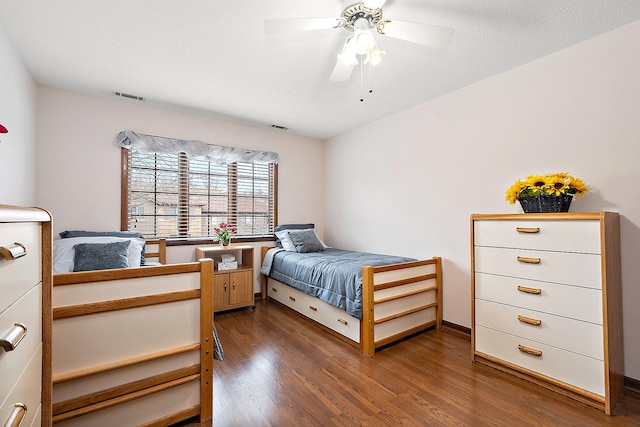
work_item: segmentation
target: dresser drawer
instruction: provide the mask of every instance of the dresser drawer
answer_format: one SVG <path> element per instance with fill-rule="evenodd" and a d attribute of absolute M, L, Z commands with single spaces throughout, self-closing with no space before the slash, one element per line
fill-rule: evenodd
<path fill-rule="evenodd" d="M 603 341 L 603 326 L 558 316 L 487 301 L 476 299 L 475 304 L 475 326 L 482 326 L 541 343 L 560 348 L 596 359 L 604 360 Z"/>
<path fill-rule="evenodd" d="M 25 359 L 23 370 L 17 372 L 18 376 L 7 393 L 0 396 L 5 397 L 4 403 L 0 403 L 0 422 L 3 426 L 9 418 L 14 408 L 16 403 L 21 403 L 27 406 L 27 411 L 21 425 L 24 426 L 36 425 L 40 426 L 39 419 L 41 415 L 40 407 L 41 399 L 42 355 L 42 346 L 39 346 L 36 352 L 29 358 Z M 2 382 L 4 382 L 4 377 L 2 374 Z"/>
<path fill-rule="evenodd" d="M 475 271 L 485 273 L 572 285 L 591 288 L 601 289 L 602 285 L 601 268 L 601 256 L 592 254 L 553 252 L 487 247 L 475 247 Z M 528 260 L 538 260 L 538 263 L 524 262 Z"/>
<path fill-rule="evenodd" d="M 268 283 L 268 288 L 267 292 L 269 297 L 274 299 L 291 308 L 299 312 L 303 312 L 303 297 L 304 293 L 296 289 L 269 278 Z"/>
<path fill-rule="evenodd" d="M 360 321 L 350 316 L 344 311 L 311 296 L 303 294 L 303 309 L 302 313 L 308 317 L 356 342 L 360 342 Z"/>
<path fill-rule="evenodd" d="M 492 301 L 541 312 L 557 315 L 601 325 L 603 321 L 602 302 L 602 291 L 598 289 L 559 284 L 481 273 L 475 273 L 475 298 Z"/>
<path fill-rule="evenodd" d="M 41 232 L 39 223 L 0 223 L 0 245 L 7 247 L 13 246 L 15 243 L 19 243 L 25 247 L 27 251 L 26 255 L 12 260 L 7 260 L 0 254 L 0 313 L 19 298 L 29 289 L 41 281 Z"/>
<path fill-rule="evenodd" d="M 599 395 L 604 396 L 605 383 L 604 376 L 604 362 L 599 360 L 533 341 L 481 326 L 475 326 L 475 351 L 495 357 L 529 370 Z M 518 350 L 520 345 L 543 352 L 539 357 Z"/>
<path fill-rule="evenodd" d="M 592 220 L 560 221 L 554 220 L 543 221 L 539 220 L 526 220 L 498 220 L 474 221 L 474 246 L 486 246 L 574 252 L 601 254 L 600 231 L 600 221 Z"/>
<path fill-rule="evenodd" d="M 0 334 L 4 335 L 16 327 L 15 323 L 23 323 L 27 329 L 26 335 L 12 351 L 6 351 L 0 347 L 0 396 L 6 396 L 33 355 L 41 344 L 42 338 L 41 326 L 42 322 L 42 302 L 41 285 L 33 287 L 28 293 L 0 315 Z"/>

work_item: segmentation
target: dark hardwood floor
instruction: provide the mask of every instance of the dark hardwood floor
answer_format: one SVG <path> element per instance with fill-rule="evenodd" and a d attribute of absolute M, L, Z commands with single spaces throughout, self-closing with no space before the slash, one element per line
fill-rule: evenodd
<path fill-rule="evenodd" d="M 447 332 L 432 330 L 386 348 L 371 358 L 362 355 L 358 350 L 316 327 L 276 304 L 259 301 L 256 310 L 245 309 L 216 314 L 216 325 L 225 353 L 225 361 L 215 361 L 214 380 L 214 426 L 432 426 L 640 426 L 640 395 L 627 389 L 623 400 L 611 417 L 598 410 L 528 382 L 471 361 L 469 341 Z"/>

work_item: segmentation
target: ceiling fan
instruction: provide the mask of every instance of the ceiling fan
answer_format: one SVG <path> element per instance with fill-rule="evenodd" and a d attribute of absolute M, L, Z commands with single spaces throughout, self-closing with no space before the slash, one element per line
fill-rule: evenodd
<path fill-rule="evenodd" d="M 270 35 L 288 32 L 315 30 L 333 28 L 343 28 L 351 32 L 348 36 L 338 56 L 336 64 L 330 77 L 330 81 L 345 81 L 350 79 L 354 66 L 359 63 L 376 64 L 381 58 L 384 53 L 378 49 L 374 35 L 374 31 L 379 35 L 391 37 L 431 47 L 439 48 L 445 45 L 453 34 L 453 29 L 445 27 L 394 20 L 384 20 L 382 8 L 387 0 L 366 0 L 347 6 L 338 18 L 290 18 L 265 20 L 265 34 Z"/>

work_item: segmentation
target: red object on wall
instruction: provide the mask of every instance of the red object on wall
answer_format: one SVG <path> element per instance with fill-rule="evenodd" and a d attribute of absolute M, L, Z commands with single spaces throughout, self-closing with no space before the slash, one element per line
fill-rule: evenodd
<path fill-rule="evenodd" d="M 4 126 L 0 124 L 0 133 L 8 133 L 8 131 Z"/>

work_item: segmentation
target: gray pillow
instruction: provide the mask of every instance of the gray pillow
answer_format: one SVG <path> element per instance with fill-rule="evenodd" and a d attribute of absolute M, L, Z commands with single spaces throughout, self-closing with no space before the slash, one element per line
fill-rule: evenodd
<path fill-rule="evenodd" d="M 67 230 L 59 233 L 60 238 L 65 239 L 65 238 L 86 237 L 102 237 L 106 236 L 111 237 L 134 238 L 139 238 L 146 239 L 142 233 L 133 231 L 97 231 L 75 230 Z M 145 265 L 145 249 L 146 245 L 143 245 L 141 254 L 140 265 Z"/>
<path fill-rule="evenodd" d="M 295 247 L 297 252 L 302 253 L 317 252 L 322 251 L 324 247 L 317 237 L 313 229 L 309 229 L 305 230 L 295 231 L 290 231 L 288 234 Z"/>
<path fill-rule="evenodd" d="M 85 271 L 120 268 L 125 268 L 129 267 L 128 258 L 128 250 L 130 243 L 129 239 L 126 241 L 122 241 L 110 243 L 82 243 L 74 245 L 75 254 L 74 257 L 74 272 Z"/>
<path fill-rule="evenodd" d="M 309 223 L 305 224 L 285 224 L 277 226 L 274 229 L 274 233 L 279 231 L 288 230 L 297 230 L 310 229 L 314 228 L 314 224 L 312 223 Z M 283 247 L 281 241 L 280 243 L 280 239 L 276 236 L 276 246 L 280 248 L 282 248 Z"/>

